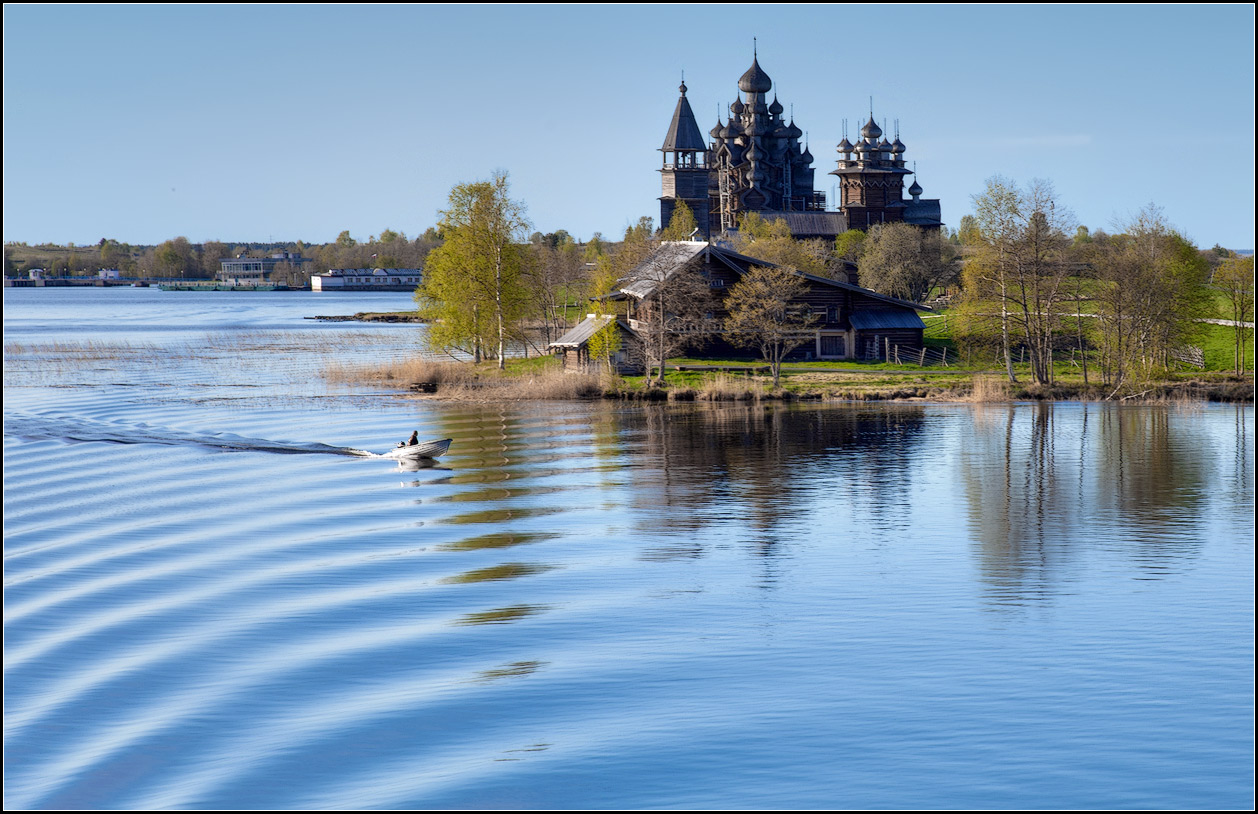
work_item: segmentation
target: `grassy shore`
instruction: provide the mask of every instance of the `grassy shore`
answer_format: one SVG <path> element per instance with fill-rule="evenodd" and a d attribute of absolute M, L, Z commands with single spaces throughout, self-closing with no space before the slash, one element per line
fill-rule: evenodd
<path fill-rule="evenodd" d="M 779 387 L 774 388 L 765 363 L 755 358 L 719 360 L 689 358 L 671 359 L 663 386 L 649 386 L 644 377 L 565 373 L 553 357 L 508 360 L 505 371 L 498 371 L 495 362 L 478 365 L 417 359 L 383 366 L 335 366 L 326 372 L 331 382 L 404 389 L 417 395 L 447 399 L 505 400 L 597 398 L 688 401 L 832 399 L 837 400 L 1028 401 L 1196 401 L 1253 402 L 1254 398 L 1254 345 L 1251 340 L 1246 348 L 1245 375 L 1234 375 L 1234 332 L 1229 326 L 1203 325 L 1199 334 L 1206 368 L 1177 370 L 1151 382 L 1130 382 L 1120 387 L 1100 383 L 1099 371 L 1093 365 L 1085 382 L 1083 367 L 1072 353 L 1055 364 L 1053 385 L 1034 384 L 1028 363 L 1014 364 L 1017 382 L 1010 382 L 1000 361 L 989 352 L 981 354 L 957 346 L 951 335 L 952 319 L 945 313 L 927 318 L 926 346 L 945 353 L 946 365 L 922 366 L 889 362 L 826 361 L 785 363 Z"/>
<path fill-rule="evenodd" d="M 1183 373 L 1162 381 L 1115 388 L 1099 384 L 1094 376 L 1085 384 L 1080 371 L 1061 370 L 1053 386 L 1031 383 L 1024 365 L 1017 383 L 1010 383 L 1002 371 L 915 369 L 849 363 L 837 370 L 835 365 L 801 364 L 785 366 L 780 387 L 773 389 L 770 377 L 755 363 L 740 359 L 718 364 L 723 369 L 689 370 L 669 369 L 663 386 L 649 386 L 644 378 L 564 372 L 552 356 L 510 360 L 503 372 L 493 362 L 477 364 L 419 359 L 384 365 L 339 365 L 325 369 L 325 377 L 333 383 L 376 386 L 407 391 L 418 396 L 460 400 L 622 399 L 690 401 L 829 400 L 912 400 L 990 402 L 1044 400 L 1172 402 L 1185 401 L 1252 402 L 1255 396 L 1253 375 L 1239 377 L 1223 373 Z M 676 360 L 683 367 L 700 364 L 691 360 Z"/>

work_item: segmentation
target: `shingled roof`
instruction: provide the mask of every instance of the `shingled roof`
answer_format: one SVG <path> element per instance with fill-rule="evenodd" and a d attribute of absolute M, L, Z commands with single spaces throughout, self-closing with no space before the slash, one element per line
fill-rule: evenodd
<path fill-rule="evenodd" d="M 650 295 L 661 283 L 676 273 L 709 247 L 706 242 L 676 241 L 667 241 L 662 244 L 633 269 L 621 282 L 618 291 L 642 300 Z"/>
<path fill-rule="evenodd" d="M 698 126 L 692 110 L 686 98 L 686 86 L 683 81 L 680 87 L 680 96 L 667 134 L 663 145 L 660 150 L 666 152 L 683 151 L 706 151 L 707 144 Z"/>
<path fill-rule="evenodd" d="M 619 285 L 618 293 L 641 300 L 650 296 L 660 284 L 690 265 L 692 261 L 706 253 L 712 261 L 722 264 L 740 276 L 746 274 L 754 266 L 776 268 L 775 264 L 742 254 L 723 247 L 700 242 L 679 241 L 664 243 L 634 268 Z M 890 304 L 920 311 L 933 311 L 930 307 L 876 292 L 848 282 L 796 271 L 800 276 L 819 283 L 859 293 L 864 296 Z M 921 327 L 914 325 L 905 327 Z"/>
<path fill-rule="evenodd" d="M 589 315 L 576 326 L 554 341 L 550 343 L 550 347 L 561 347 L 574 348 L 579 347 L 586 343 L 593 335 L 616 319 L 616 315 Z M 630 330 L 627 325 L 621 324 L 626 330 Z"/>

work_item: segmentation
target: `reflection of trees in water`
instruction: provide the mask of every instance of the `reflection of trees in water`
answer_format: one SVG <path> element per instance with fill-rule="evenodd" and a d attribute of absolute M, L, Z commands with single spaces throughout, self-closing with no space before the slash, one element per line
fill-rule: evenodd
<path fill-rule="evenodd" d="M 1050 592 L 1068 576 L 1066 566 L 1083 548 L 1122 546 L 1143 570 L 1154 572 L 1173 569 L 1197 555 L 1202 543 L 1198 530 L 1206 503 L 1210 447 L 1192 430 L 1191 417 L 1178 421 L 1168 409 L 1153 407 L 1127 408 L 1104 405 L 1064 406 L 1044 404 L 975 406 L 972 423 L 964 426 L 960 446 L 960 476 L 968 504 L 972 536 L 979 542 L 981 575 L 996 600 L 1014 602 L 1032 600 Z"/>
<path fill-rule="evenodd" d="M 882 515 L 889 524 L 907 523 L 908 477 L 914 466 L 913 452 L 923 437 L 924 408 L 917 406 L 853 406 L 795 407 L 772 404 L 661 406 L 626 415 L 626 442 L 637 446 L 630 469 L 635 511 L 634 531 L 649 540 L 661 540 L 643 554 L 653 559 L 703 555 L 707 545 L 699 531 L 722 526 L 736 527 L 740 542 L 752 543 L 761 555 L 772 556 L 794 526 L 825 524 L 829 519 L 818 514 L 818 506 L 836 500 L 866 502 L 875 516 Z M 855 531 L 835 528 L 836 537 Z"/>
<path fill-rule="evenodd" d="M 1178 568 L 1182 560 L 1196 557 L 1204 543 L 1197 531 L 1208 494 L 1213 447 L 1200 434 L 1191 432 L 1196 416 L 1181 416 L 1168 408 L 1122 408 L 1106 411 L 1100 415 L 1096 462 L 1101 488 L 1098 492 L 1100 507 L 1111 515 L 1124 518 L 1131 529 L 1130 551 L 1142 567 L 1158 571 Z"/>
<path fill-rule="evenodd" d="M 1224 475 L 1225 483 L 1221 488 L 1232 506 L 1247 512 L 1253 512 L 1253 463 L 1254 441 L 1253 429 L 1254 411 L 1252 406 L 1235 405 L 1234 422 L 1236 443 L 1232 457 Z"/>
<path fill-rule="evenodd" d="M 980 542 L 982 578 L 997 599 L 1014 602 L 1036 598 L 1048 590 L 1059 561 L 1065 558 L 1071 536 L 1082 527 L 1083 446 L 1088 442 L 1085 410 L 1080 432 L 1058 436 L 1052 404 L 1027 405 L 975 405 L 971 424 L 963 424 L 959 446 L 962 483 L 969 508 L 972 536 Z"/>

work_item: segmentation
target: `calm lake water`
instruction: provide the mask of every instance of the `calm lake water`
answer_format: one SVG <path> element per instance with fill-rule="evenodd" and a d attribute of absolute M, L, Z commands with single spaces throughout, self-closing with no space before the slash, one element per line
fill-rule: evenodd
<path fill-rule="evenodd" d="M 306 316 L 408 308 L 407 294 L 191 293 L 136 289 L 7 289 L 4 293 L 4 803 L 7 808 L 1135 808 L 1250 809 L 1254 802 L 1254 410 L 1247 406 L 861 404 L 640 406 L 615 403 L 446 404 L 324 384 L 325 365 L 405 356 L 419 351 L 421 327 L 313 322 Z M 421 438 L 454 438 L 439 466 L 409 470 L 353 451 L 384 451 L 417 427 Z"/>

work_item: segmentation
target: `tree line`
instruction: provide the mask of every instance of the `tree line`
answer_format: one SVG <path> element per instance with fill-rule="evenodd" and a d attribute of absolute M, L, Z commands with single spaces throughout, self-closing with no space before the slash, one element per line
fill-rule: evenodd
<path fill-rule="evenodd" d="M 777 380 L 781 359 L 809 335 L 811 314 L 790 304 L 803 295 L 797 272 L 847 281 L 854 268 L 863 287 L 912 302 L 954 305 L 954 338 L 968 353 L 995 351 L 1015 382 L 1014 354 L 1030 360 L 1030 375 L 1037 383 L 1054 383 L 1054 352 L 1075 351 L 1087 378 L 1116 387 L 1163 373 L 1200 334 L 1203 319 L 1218 316 L 1218 297 L 1222 297 L 1235 323 L 1237 370 L 1241 370 L 1251 332 L 1239 324 L 1253 319 L 1253 261 L 1217 247 L 1203 252 L 1167 224 L 1159 209 L 1151 205 L 1113 235 L 1079 226 L 1048 182 L 1034 181 L 1024 187 L 996 176 L 974 200 L 975 214 L 965 216 L 958 231 L 928 231 L 900 222 L 844 232 L 833 242 L 794 239 L 784 221 L 747 214 L 731 238 L 737 252 L 763 261 L 725 298 L 726 323 L 713 324 L 707 286 L 686 287 L 685 274 L 666 282 L 667 264 L 661 264 L 653 302 L 644 304 L 638 322 L 644 363 L 659 381 L 668 359 L 707 334 L 718 332 L 761 350 Z M 658 232 L 649 216 L 629 225 L 619 243 L 606 242 L 600 235 L 581 245 L 561 230 L 548 236 L 532 231 L 523 203 L 510 199 L 508 177 L 501 173 L 489 181 L 455 186 L 436 230 L 445 241 L 429 254 L 424 284 L 416 292 L 417 306 L 431 323 L 429 340 L 436 349 L 459 350 L 477 360 L 496 359 L 501 367 L 507 344 L 531 344 L 526 327 L 540 331 L 539 351 L 585 313 L 608 316 L 615 311 L 608 297 L 632 270 L 641 278 L 652 278 L 650 258 L 662 241 L 686 240 L 696 227 L 692 212 L 680 204 L 667 228 Z M 592 358 L 609 360 L 619 348 L 619 332 L 610 320 L 589 343 Z"/>
<path fill-rule="evenodd" d="M 412 240 L 402 232 L 386 228 L 379 234 L 357 241 L 346 229 L 334 241 L 324 244 L 308 244 L 302 241 L 274 243 L 232 243 L 215 240 L 194 244 L 182 235 L 155 245 L 133 245 L 107 238 L 94 245 L 78 246 L 73 244 L 29 246 L 19 243 L 5 244 L 4 273 L 8 276 L 25 276 L 30 270 L 41 269 L 53 276 L 91 276 L 100 268 L 117 269 L 123 277 L 140 278 L 213 279 L 221 271 L 221 260 L 238 257 L 265 258 L 284 251 L 311 260 L 305 264 L 278 264 L 274 278 L 278 282 L 300 286 L 309 283 L 309 275 L 335 268 L 422 268 L 428 253 L 442 242 L 437 228 L 430 228 Z"/>
<path fill-rule="evenodd" d="M 1023 186 L 999 176 L 987 180 L 984 191 L 974 197 L 975 214 L 964 219 L 959 234 L 964 256 L 955 336 L 966 348 L 995 350 L 1010 381 L 1018 381 L 1013 362 L 1014 350 L 1029 360 L 1031 379 L 1047 386 L 1055 382 L 1054 353 L 1069 352 L 1079 360 L 1085 384 L 1092 378 L 1116 390 L 1132 382 L 1152 380 L 1170 370 L 1187 350 L 1202 342 L 1206 320 L 1228 315 L 1233 323 L 1236 373 L 1243 372 L 1247 343 L 1251 341 L 1254 297 L 1253 257 L 1243 258 L 1218 247 L 1203 252 L 1167 222 L 1161 209 L 1149 203 L 1112 234 L 1080 226 L 1058 198 L 1050 181 L 1034 180 Z"/>

